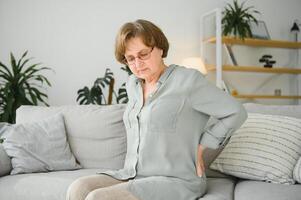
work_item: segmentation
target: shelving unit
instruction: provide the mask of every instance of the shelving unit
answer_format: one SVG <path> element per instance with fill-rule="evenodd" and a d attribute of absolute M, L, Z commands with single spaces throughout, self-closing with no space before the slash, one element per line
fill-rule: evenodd
<path fill-rule="evenodd" d="M 238 38 L 222 36 L 221 15 L 221 9 L 216 9 L 203 15 L 201 22 L 201 55 L 203 59 L 205 56 L 204 45 L 209 44 L 207 43 L 215 44 L 215 65 L 205 63 L 206 67 L 209 72 L 215 72 L 216 76 L 216 86 L 222 88 L 223 82 L 223 71 L 234 72 L 239 72 L 243 73 L 247 72 L 262 73 L 287 74 L 297 75 L 301 74 L 301 68 L 291 68 L 283 66 L 282 67 L 278 66 L 271 68 L 265 68 L 261 66 L 245 66 L 227 65 L 223 65 L 222 60 L 222 45 L 239 45 L 262 48 L 262 47 L 271 48 L 294 49 L 298 50 L 301 49 L 301 42 L 295 42 L 276 40 L 264 40 L 260 39 L 246 38 L 243 40 Z M 234 97 L 242 99 L 301 99 L 301 97 L 299 94 L 289 95 L 269 95 L 247 94 L 232 94 Z M 215 15 L 215 36 L 204 38 L 205 22 L 205 18 L 211 15 Z"/>
<path fill-rule="evenodd" d="M 230 71 L 245 72 L 249 72 L 268 73 L 277 73 L 281 74 L 285 73 L 290 74 L 301 74 L 301 69 L 289 68 L 282 67 L 272 68 L 266 68 L 255 66 L 238 66 L 226 65 L 222 65 L 222 70 L 225 71 Z M 206 67 L 208 71 L 216 71 L 216 66 L 207 64 Z"/>
<path fill-rule="evenodd" d="M 295 96 L 281 95 L 277 96 L 273 95 L 250 95 L 244 94 L 246 95 L 241 95 L 237 94 L 239 95 L 233 95 L 234 97 L 242 99 L 301 99 L 301 96 Z"/>
<path fill-rule="evenodd" d="M 224 36 L 223 38 L 222 36 L 222 43 L 226 44 L 235 45 L 240 45 L 258 47 L 264 47 L 279 48 L 296 49 L 300 49 L 301 47 L 301 42 L 295 42 L 276 40 L 265 40 L 249 38 L 245 38 L 244 40 L 236 38 Z M 216 43 L 216 37 L 210 37 L 212 38 L 205 39 L 204 42 L 207 43 Z"/>

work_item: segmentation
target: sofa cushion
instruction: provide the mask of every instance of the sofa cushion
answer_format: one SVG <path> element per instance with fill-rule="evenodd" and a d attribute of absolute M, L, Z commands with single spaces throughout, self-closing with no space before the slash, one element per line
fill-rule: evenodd
<path fill-rule="evenodd" d="M 239 181 L 236 185 L 234 195 L 235 195 L 235 199 L 240 200 L 300 200 L 301 196 L 301 184 L 291 185 L 276 184 L 258 181 L 249 181 L 243 180 L 245 181 Z"/>
<path fill-rule="evenodd" d="M 299 183 L 301 183 L 301 156 L 298 160 L 298 161 L 294 168 L 293 175 L 294 180 L 298 182 Z"/>
<path fill-rule="evenodd" d="M 11 124 L 4 122 L 0 122 L 0 177 L 5 175 L 9 174 L 12 169 L 11 163 L 11 159 L 8 156 L 5 150 L 4 149 L 2 144 L 3 140 L 1 137 L 4 132 L 11 126 Z"/>
<path fill-rule="evenodd" d="M 236 182 L 236 179 L 230 178 L 207 178 L 207 193 L 201 198 L 198 199 L 201 200 L 233 200 L 234 198 L 234 190 Z"/>
<path fill-rule="evenodd" d="M 24 200 L 24 198 L 32 200 L 66 200 L 66 193 L 69 186 L 73 181 L 80 177 L 91 175 L 94 175 L 100 170 L 104 171 L 108 169 L 80 169 L 81 170 L 67 171 L 60 171 L 45 173 L 22 174 L 11 176 L 5 176 L 0 178 L 0 199 L 11 200 Z M 200 199 L 205 200 L 233 200 L 234 190 L 236 179 L 216 178 L 207 178 L 207 193 Z"/>
<path fill-rule="evenodd" d="M 76 169 L 80 168 L 70 150 L 69 145 L 67 141 L 63 115 L 61 113 L 48 118 L 34 122 L 25 123 L 12 125 L 8 130 L 3 133 L 2 137 L 4 138 L 3 147 L 11 159 L 13 169 L 10 174 L 41 172 Z"/>
<path fill-rule="evenodd" d="M 223 149 L 224 147 L 222 146 L 217 149 L 214 149 L 206 148 L 203 153 L 203 157 L 205 168 L 205 172 L 207 177 L 219 178 L 223 178 L 232 177 L 232 176 L 225 174 L 224 174 L 217 170 L 211 169 L 210 168 L 211 163 L 213 162 Z"/>
<path fill-rule="evenodd" d="M 0 200 L 22 200 L 26 199 L 35 200 L 66 200 L 66 195 L 67 189 L 72 182 L 78 178 L 84 176 L 91 175 L 95 175 L 99 169 L 79 169 L 81 170 L 65 171 L 59 171 L 46 173 L 42 173 L 22 174 L 5 176 L 0 178 Z"/>
<path fill-rule="evenodd" d="M 101 168 L 118 169 L 123 168 L 126 151 L 126 136 L 123 121 L 123 113 L 126 105 L 117 105 L 106 106 L 94 105 L 76 105 L 44 107 L 40 106 L 21 106 L 17 111 L 16 123 L 20 123 L 39 120 L 57 113 L 62 113 L 64 117 L 65 121 L 67 135 L 70 146 L 73 153 L 83 168 Z"/>
<path fill-rule="evenodd" d="M 257 113 L 275 115 L 289 116 L 291 117 L 300 118 L 301 120 L 301 105 L 268 105 L 252 103 L 244 103 L 243 105 L 249 114 L 250 113 Z"/>
<path fill-rule="evenodd" d="M 253 114 L 249 113 L 248 119 L 246 121 L 232 136 L 229 142 L 218 157 L 210 166 L 214 169 L 219 170 L 224 173 L 233 175 L 238 177 L 255 180 L 263 180 L 278 183 L 293 184 L 294 182 L 292 175 L 294 167 L 301 153 L 301 119 L 290 117 L 273 115 Z"/>
<path fill-rule="evenodd" d="M 4 149 L 2 144 L 0 144 L 0 177 L 5 175 L 9 174 L 11 170 L 12 170 L 11 161 L 6 152 Z"/>
<path fill-rule="evenodd" d="M 232 177 L 229 175 L 227 175 L 220 172 L 216 170 L 212 169 L 209 168 L 210 164 L 213 162 L 223 149 L 224 147 L 224 145 L 223 145 L 216 149 L 214 149 L 206 148 L 203 153 L 203 158 L 205 166 L 205 172 L 207 177 L 220 178 Z M 206 125 L 205 129 L 212 126 L 213 125 L 219 121 L 216 118 L 212 117 L 211 117 Z"/>

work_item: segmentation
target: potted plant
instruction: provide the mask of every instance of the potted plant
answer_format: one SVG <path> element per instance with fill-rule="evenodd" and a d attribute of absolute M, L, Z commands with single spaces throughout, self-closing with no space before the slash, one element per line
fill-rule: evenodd
<path fill-rule="evenodd" d="M 85 104 L 93 104 L 104 105 L 108 105 L 112 104 L 113 99 L 113 95 L 114 95 L 117 103 L 126 103 L 128 102 L 128 98 L 124 82 L 119 89 L 117 95 L 114 89 L 115 80 L 114 77 L 113 72 L 108 68 L 107 67 L 104 77 L 98 78 L 95 80 L 93 85 L 90 89 L 86 86 L 83 88 L 78 90 L 78 94 L 77 101 L 80 105 Z M 123 66 L 125 67 L 120 68 L 129 74 L 128 75 L 132 74 L 128 66 Z M 107 86 L 109 87 L 108 91 L 107 100 L 103 91 Z"/>
<path fill-rule="evenodd" d="M 238 38 L 243 39 L 246 37 L 252 37 L 252 33 L 251 31 L 249 22 L 254 20 L 255 24 L 259 24 L 258 23 L 257 19 L 252 15 L 255 14 L 259 14 L 259 11 L 255 10 L 254 11 L 254 6 L 245 7 L 245 5 L 246 1 L 242 3 L 239 5 L 237 0 L 234 0 L 232 6 L 229 2 L 226 6 L 224 11 L 223 12 L 222 24 L 223 30 L 223 35 L 227 36 L 228 35 L 232 35 L 235 37 L 240 37 Z"/>
<path fill-rule="evenodd" d="M 0 62 L 0 121 L 2 122 L 15 123 L 16 111 L 21 105 L 37 105 L 40 101 L 47 106 L 46 99 L 49 97 L 43 92 L 41 90 L 45 84 L 51 86 L 49 80 L 44 76 L 39 73 L 44 70 L 51 70 L 47 67 L 40 67 L 41 63 L 33 64 L 28 66 L 28 62 L 33 58 L 25 58 L 28 52 L 26 51 L 19 60 L 16 60 L 13 54 L 10 52 L 10 67 L 7 66 Z"/>

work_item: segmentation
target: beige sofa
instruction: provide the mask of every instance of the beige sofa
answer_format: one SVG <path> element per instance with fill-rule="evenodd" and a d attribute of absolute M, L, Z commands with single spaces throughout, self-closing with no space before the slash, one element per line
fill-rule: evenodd
<path fill-rule="evenodd" d="M 17 123 L 29 122 L 48 117 L 56 113 L 63 113 L 69 143 L 73 153 L 83 168 L 78 170 L 66 171 L 56 171 L 45 173 L 36 173 L 13 175 L 8 175 L 11 169 L 10 160 L 0 144 L 0 200 L 64 200 L 68 186 L 76 179 L 83 176 L 95 174 L 98 171 L 105 169 L 117 169 L 122 168 L 125 157 L 126 149 L 126 137 L 122 117 L 125 105 L 101 106 L 91 105 L 89 106 L 72 106 L 50 107 L 44 107 L 22 106 L 17 111 Z M 208 200 L 218 200 L 235 199 L 242 200 L 267 199 L 280 200 L 287 199 L 294 200 L 301 199 L 301 185 L 286 185 L 274 184 L 257 181 L 243 180 L 229 176 L 207 169 L 208 185 L 208 193 L 201 199 Z M 246 104 L 247 111 L 275 114 L 283 114 L 301 118 L 301 106 L 263 106 L 252 104 Z M 219 150 L 208 150 L 205 155 L 205 161 L 208 166 L 218 153 Z"/>

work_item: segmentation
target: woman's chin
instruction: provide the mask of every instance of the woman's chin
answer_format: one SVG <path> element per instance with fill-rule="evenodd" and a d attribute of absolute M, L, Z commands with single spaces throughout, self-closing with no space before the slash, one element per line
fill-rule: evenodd
<path fill-rule="evenodd" d="M 148 75 L 147 73 L 139 73 L 137 76 L 138 78 L 145 79 L 149 76 Z"/>

